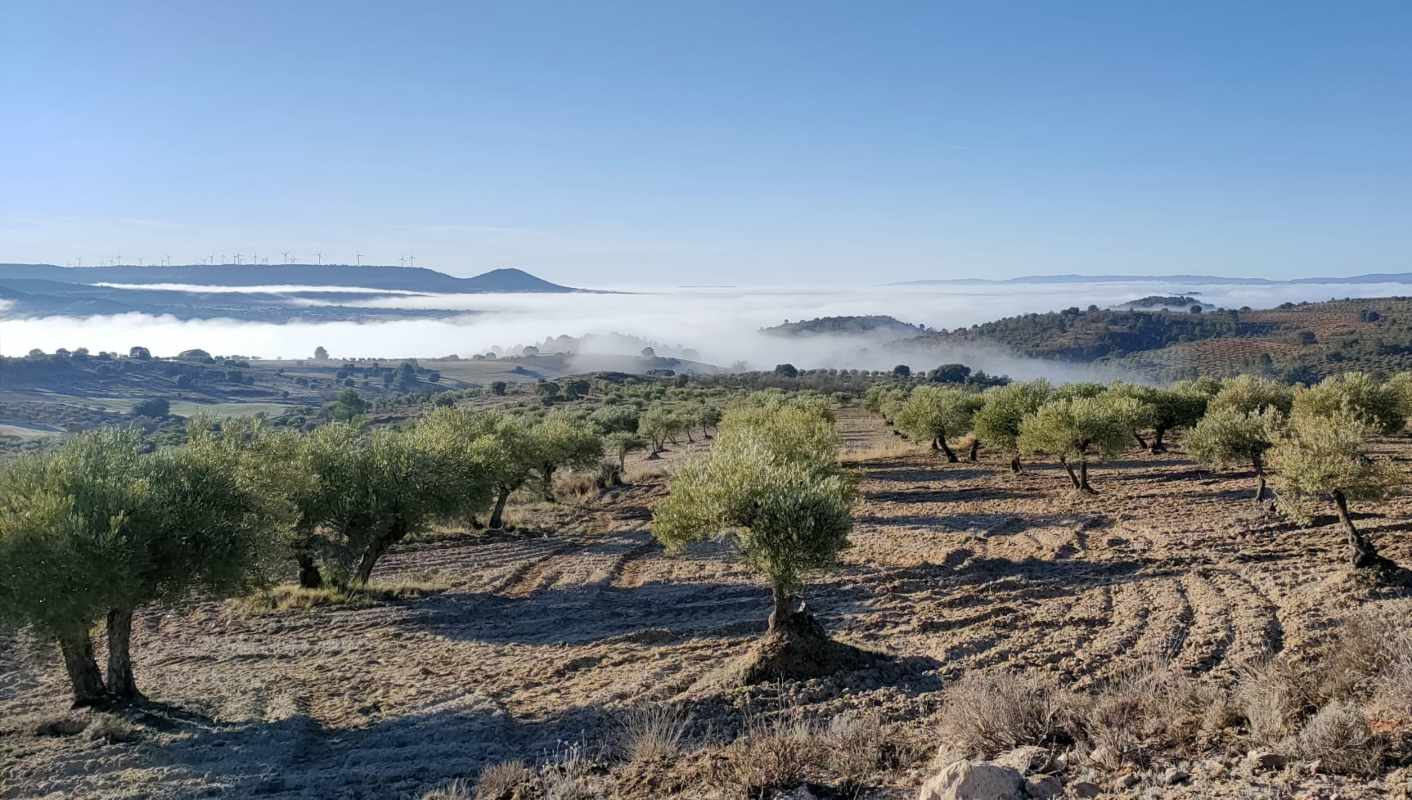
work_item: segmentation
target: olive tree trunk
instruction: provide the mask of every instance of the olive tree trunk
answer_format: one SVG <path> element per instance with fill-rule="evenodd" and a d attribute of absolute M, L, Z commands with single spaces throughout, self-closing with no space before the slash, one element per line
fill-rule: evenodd
<path fill-rule="evenodd" d="M 1081 489 L 1081 483 L 1071 464 L 1065 457 L 1061 457 L 1060 461 L 1071 481 L 1072 487 L 1076 490 Z"/>
<path fill-rule="evenodd" d="M 505 506 L 511 491 L 508 486 L 500 486 L 491 515 L 488 521 L 488 528 L 498 530 L 503 527 L 503 514 Z"/>
<path fill-rule="evenodd" d="M 1150 449 L 1151 454 L 1165 453 L 1167 449 L 1163 441 L 1164 436 L 1166 429 L 1162 427 L 1158 427 L 1154 429 L 1154 437 Z"/>
<path fill-rule="evenodd" d="M 1352 567 L 1361 569 L 1385 566 L 1390 563 L 1378 554 L 1376 547 L 1354 525 L 1349 514 L 1346 497 L 1343 491 L 1335 489 L 1332 493 L 1340 522 L 1344 528 Z"/>
<path fill-rule="evenodd" d="M 1080 460 L 1079 481 L 1079 487 L 1081 491 L 1090 494 L 1099 494 L 1090 484 L 1088 478 L 1088 463 L 1086 459 Z"/>
<path fill-rule="evenodd" d="M 299 585 L 303 588 L 315 589 L 320 588 L 324 585 L 322 575 L 311 553 L 306 550 L 301 550 L 296 555 L 299 566 Z"/>
<path fill-rule="evenodd" d="M 943 433 L 934 438 L 934 447 L 941 450 L 946 456 L 948 463 L 957 463 L 959 460 L 956 454 L 950 448 Z"/>
<path fill-rule="evenodd" d="M 1149 444 L 1138 431 L 1133 431 L 1133 436 L 1141 449 L 1149 449 Z"/>
<path fill-rule="evenodd" d="M 772 609 L 769 617 L 767 633 L 773 633 L 779 631 L 792 612 L 793 601 L 788 592 L 780 584 L 774 584 L 772 588 Z"/>
<path fill-rule="evenodd" d="M 553 476 L 556 469 L 555 465 L 547 463 L 542 466 L 542 492 L 545 500 L 552 503 L 557 501 L 553 491 Z"/>
<path fill-rule="evenodd" d="M 1010 469 L 1013 474 L 1021 474 L 1023 470 L 1019 453 L 1014 453 L 1010 461 Z"/>
<path fill-rule="evenodd" d="M 406 536 L 407 528 L 401 522 L 390 527 L 386 532 L 370 543 L 360 558 L 356 571 L 356 580 L 361 584 L 366 585 L 377 562 L 387 551 L 391 546 Z"/>
<path fill-rule="evenodd" d="M 973 463 L 977 461 L 977 455 L 980 444 L 978 440 L 973 440 L 969 448 L 968 460 Z"/>
<path fill-rule="evenodd" d="M 141 697 L 136 686 L 131 664 L 131 636 L 133 609 L 127 608 L 111 609 L 107 616 L 108 659 L 107 664 L 107 686 L 110 694 L 119 700 L 130 700 Z"/>
<path fill-rule="evenodd" d="M 101 675 L 95 659 L 91 639 L 86 629 L 79 633 L 73 633 L 60 638 L 59 645 L 71 686 L 74 708 L 104 704 L 108 699 Z"/>

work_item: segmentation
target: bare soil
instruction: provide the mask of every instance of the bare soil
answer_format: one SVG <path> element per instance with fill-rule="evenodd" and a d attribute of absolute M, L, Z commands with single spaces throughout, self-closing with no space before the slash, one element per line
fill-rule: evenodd
<path fill-rule="evenodd" d="M 726 741 L 756 713 L 785 704 L 823 720 L 850 710 L 878 711 L 889 725 L 928 740 L 944 686 L 968 670 L 1009 669 L 1047 674 L 1083 690 L 1160 658 L 1228 685 L 1243 666 L 1276 652 L 1311 653 L 1368 594 L 1347 581 L 1342 537 L 1332 516 L 1306 531 L 1253 508 L 1249 474 L 1207 472 L 1175 451 L 1158 457 L 1137 451 L 1092 470 L 1097 497 L 1074 496 L 1057 464 L 1033 463 L 1015 477 L 1000 454 L 983 452 L 980 463 L 945 464 L 928 452 L 903 447 L 882 456 L 894 439 L 874 417 L 846 411 L 839 421 L 862 478 L 856 528 L 841 569 L 810 584 L 807 604 L 836 639 L 891 658 L 825 679 L 744 689 L 721 680 L 765 630 L 769 592 L 720 545 L 703 545 L 681 555 L 667 555 L 649 534 L 651 506 L 666 491 L 663 476 L 643 469 L 635 484 L 598 500 L 546 511 L 538 533 L 445 536 L 399 548 L 379 566 L 374 579 L 435 578 L 449 589 L 414 601 L 255 615 L 216 601 L 142 612 L 133 626 L 139 685 L 151 699 L 130 742 L 35 734 L 38 724 L 63 714 L 68 702 L 63 674 L 48 648 L 34 653 L 11 638 L 0 640 L 0 797 L 408 797 L 511 757 L 530 761 L 576 747 L 599 748 L 612 741 L 626 711 L 669 702 L 689 710 L 695 735 Z M 1402 499 L 1353 509 L 1386 556 L 1412 565 L 1412 501 Z M 878 777 L 878 796 L 910 796 L 924 774 L 924 762 Z M 1344 797 L 1389 795 L 1387 785 L 1339 785 Z M 1388 439 L 1379 450 L 1400 460 L 1412 459 L 1412 442 Z M 1287 784 L 1231 796 L 1294 797 L 1299 789 Z M 710 797 L 711 787 L 687 782 L 677 796 Z M 672 794 L 649 780 L 643 798 Z"/>

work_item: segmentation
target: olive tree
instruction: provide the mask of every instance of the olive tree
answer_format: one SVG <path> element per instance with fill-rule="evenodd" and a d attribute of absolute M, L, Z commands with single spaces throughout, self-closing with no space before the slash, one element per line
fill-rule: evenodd
<path fill-rule="evenodd" d="M 196 437 L 190 446 L 146 453 L 136 432 L 111 430 L 79 435 L 55 453 L 20 460 L 0 477 L 0 617 L 59 641 L 76 706 L 138 698 L 131 657 L 131 623 L 134 610 L 149 603 L 200 594 L 220 596 L 246 591 L 271 575 L 292 515 L 282 496 L 270 483 L 270 472 L 251 462 L 240 450 Z M 108 658 L 106 684 L 95 663 L 89 631 L 101 617 L 107 622 Z"/>
<path fill-rule="evenodd" d="M 463 518 L 473 527 L 478 527 L 478 515 L 490 508 L 495 489 L 492 472 L 482 460 L 483 451 L 476 445 L 478 441 L 493 434 L 498 415 L 462 408 L 439 408 L 422 419 L 413 430 L 416 444 L 434 456 L 445 480 L 449 481 L 443 503 L 446 513 Z"/>
<path fill-rule="evenodd" d="M 1211 467 L 1222 467 L 1232 464 L 1250 464 L 1254 473 L 1257 487 L 1252 500 L 1258 505 L 1263 501 L 1266 485 L 1265 454 L 1273 445 L 1287 423 L 1285 415 L 1271 405 L 1259 410 L 1243 411 L 1235 407 L 1218 408 L 1207 412 L 1192 429 L 1185 440 L 1186 449 L 1197 460 Z"/>
<path fill-rule="evenodd" d="M 1142 431 L 1156 427 L 1157 411 L 1153 401 L 1155 390 L 1151 387 L 1117 381 L 1112 384 L 1099 396 L 1131 399 L 1134 404 L 1134 412 L 1130 421 L 1132 426 L 1131 437 L 1142 449 L 1149 449 L 1149 443 L 1142 437 Z"/>
<path fill-rule="evenodd" d="M 1018 440 L 1021 452 L 1028 454 L 1047 454 L 1059 459 L 1076 490 L 1096 495 L 1088 480 L 1089 459 L 1116 456 L 1122 452 L 1130 439 L 1134 418 L 1140 410 L 1137 402 L 1131 398 L 1111 396 L 1079 397 L 1050 400 L 1022 420 Z M 1072 461 L 1078 461 L 1079 471 L 1075 473 Z"/>
<path fill-rule="evenodd" d="M 947 438 L 962 435 L 970 430 L 973 416 L 983 401 L 980 395 L 954 388 L 930 385 L 922 385 L 914 388 L 898 412 L 896 420 L 897 426 L 915 440 L 930 442 L 932 449 L 943 452 L 948 462 L 954 463 L 960 460 L 947 444 Z"/>
<path fill-rule="evenodd" d="M 553 476 L 559 468 L 581 469 L 594 466 L 601 461 L 603 454 L 603 442 L 592 426 L 564 412 L 550 413 L 532 428 L 531 433 L 544 498 L 552 502 L 555 498 L 553 492 Z"/>
<path fill-rule="evenodd" d="M 640 415 L 638 432 L 651 446 L 648 458 L 653 459 L 659 458 L 661 452 L 665 447 L 668 440 L 672 435 L 678 423 L 675 415 L 669 407 L 661 404 L 654 404 Z"/>
<path fill-rule="evenodd" d="M 782 633 L 794 617 L 794 597 L 809 572 L 833 565 L 851 530 L 851 510 L 855 497 L 854 486 L 837 465 L 837 433 L 832 435 L 832 452 L 825 446 L 832 423 L 807 410 L 788 406 L 773 416 L 736 408 L 725 414 L 715 446 L 707 453 L 692 460 L 672 477 L 669 496 L 654 508 L 653 532 L 669 549 L 678 550 L 693 541 L 726 533 L 733 537 L 745 562 L 771 583 L 773 605 L 768 624 L 770 633 Z"/>
<path fill-rule="evenodd" d="M 366 435 L 345 424 L 334 423 L 320 428 L 309 435 L 309 465 L 318 479 L 313 495 L 302 500 L 304 512 L 324 533 L 322 548 L 325 559 L 335 570 L 338 582 L 367 583 L 377 562 L 391 546 L 411 534 L 423 531 L 439 518 L 452 516 L 465 503 L 464 492 L 469 488 L 458 483 L 459 471 L 449 467 L 443 453 L 422 446 L 419 435 L 383 429 Z"/>
<path fill-rule="evenodd" d="M 645 440 L 635 433 L 624 431 L 615 431 L 603 436 L 603 445 L 606 452 L 615 458 L 619 472 L 625 471 L 625 459 L 628 452 L 641 449 L 646 446 Z"/>
<path fill-rule="evenodd" d="M 992 388 L 982 394 L 983 403 L 974 416 L 972 422 L 973 432 L 985 445 L 1010 454 L 1010 470 L 1018 474 L 1021 470 L 1020 450 L 1018 442 L 1021 424 L 1024 418 L 1038 410 L 1050 397 L 1053 389 L 1047 381 L 1037 380 Z"/>
<path fill-rule="evenodd" d="M 1284 414 L 1290 414 L 1293 401 L 1293 391 L 1289 386 L 1274 380 L 1248 375 L 1241 375 L 1224 381 L 1220 389 L 1210 400 L 1207 407 L 1208 412 L 1231 408 L 1247 413 L 1260 411 L 1267 407 L 1272 407 Z"/>
<path fill-rule="evenodd" d="M 1397 566 L 1379 554 L 1375 546 L 1353 523 L 1347 506 L 1350 500 L 1381 498 L 1392 492 L 1406 478 L 1389 463 L 1370 459 L 1365 452 L 1367 438 L 1376 429 L 1350 408 L 1328 414 L 1298 413 L 1291 417 L 1289 428 L 1271 450 L 1269 460 L 1276 473 L 1273 481 L 1278 495 L 1280 511 L 1301 524 L 1309 524 L 1319 504 L 1331 502 L 1345 531 L 1350 563 L 1354 568 L 1386 570 Z"/>
<path fill-rule="evenodd" d="M 1294 415 L 1336 416 L 1340 411 L 1347 411 L 1364 422 L 1373 431 L 1383 434 L 1396 433 L 1404 427 L 1407 418 L 1401 391 L 1396 384 L 1380 384 L 1363 372 L 1348 372 L 1327 377 L 1317 385 L 1295 392 L 1292 407 Z"/>
<path fill-rule="evenodd" d="M 1167 389 L 1156 388 L 1149 390 L 1145 401 L 1152 407 L 1151 422 L 1154 437 L 1149 452 L 1156 454 L 1166 451 L 1164 436 L 1174 430 L 1192 428 L 1206 412 L 1210 396 L 1197 388 L 1179 384 Z"/>
<path fill-rule="evenodd" d="M 482 467 L 494 490 L 494 499 L 488 525 L 492 529 L 503 528 L 503 513 L 509 497 L 527 481 L 540 463 L 536 439 L 527 423 L 519 418 L 502 414 L 491 414 L 486 432 L 473 443 L 473 456 Z"/>

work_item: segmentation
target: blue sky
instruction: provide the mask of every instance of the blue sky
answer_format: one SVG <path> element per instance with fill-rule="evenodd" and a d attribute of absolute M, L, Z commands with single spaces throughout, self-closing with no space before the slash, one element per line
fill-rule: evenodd
<path fill-rule="evenodd" d="M 461 275 L 510 264 L 573 285 L 865 283 L 910 279 L 1072 272 L 1148 274 L 1183 272 L 1281 277 L 1412 270 L 1412 3 L 634 3 L 310 3 L 17 3 L 6 9 L 0 41 L 0 261 L 197 260 L 239 252 L 266 257 L 395 263 L 405 257 Z"/>

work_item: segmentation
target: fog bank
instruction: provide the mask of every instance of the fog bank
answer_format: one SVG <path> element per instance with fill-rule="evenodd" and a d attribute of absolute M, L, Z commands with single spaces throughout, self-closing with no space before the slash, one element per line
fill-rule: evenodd
<path fill-rule="evenodd" d="M 14 357 L 37 347 L 49 353 L 60 347 L 124 352 L 138 344 L 166 357 L 188 348 L 259 357 L 307 357 L 320 345 L 336 357 L 435 357 L 536 344 L 551 336 L 619 333 L 671 348 L 692 348 L 703 361 L 723 366 L 741 362 L 758 369 L 787 361 L 799 367 L 884 368 L 900 362 L 923 368 L 954 359 L 983 370 L 1023 377 L 1040 374 L 1052 377 L 1053 364 L 1036 365 L 992 350 L 911 353 L 885 349 L 880 341 L 824 337 L 800 339 L 760 335 L 759 329 L 791 320 L 850 315 L 887 315 L 933 328 L 955 328 L 1018 314 L 1057 310 L 1068 306 L 1115 305 L 1151 294 L 1189 294 L 1217 306 L 1267 308 L 1288 301 L 1396 295 L 1408 291 L 1405 285 L 1177 286 L 1144 283 L 1028 286 L 890 287 L 814 290 L 792 288 L 659 290 L 614 294 L 491 294 L 383 296 L 351 304 L 360 307 L 462 310 L 465 315 L 439 320 L 265 324 L 215 320 L 184 321 L 138 314 L 76 318 L 0 320 L 0 353 Z"/>

